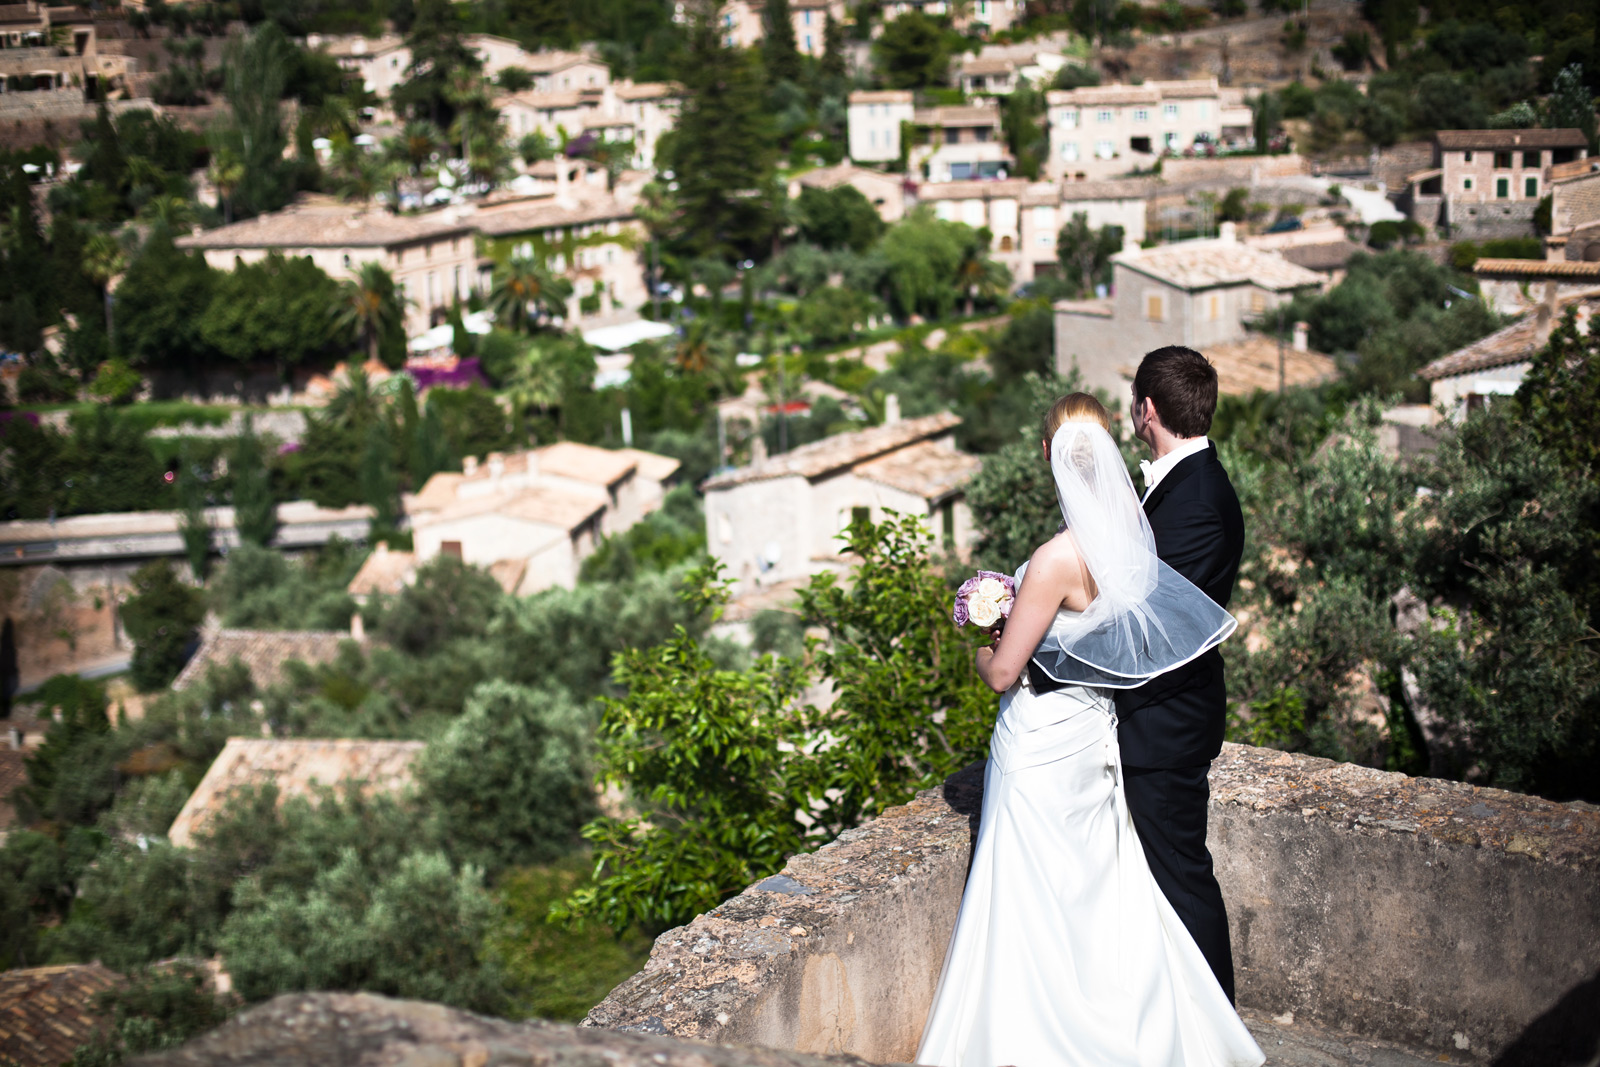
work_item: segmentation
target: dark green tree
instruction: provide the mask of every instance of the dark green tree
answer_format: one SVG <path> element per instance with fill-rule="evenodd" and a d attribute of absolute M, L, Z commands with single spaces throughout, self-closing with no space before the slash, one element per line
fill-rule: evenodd
<path fill-rule="evenodd" d="M 232 151 L 242 168 L 240 181 L 228 200 L 234 214 L 255 214 L 279 209 L 293 197 L 296 181 L 294 165 L 283 157 L 287 142 L 284 132 L 280 106 L 295 59 L 294 46 L 275 24 L 268 23 L 230 42 L 223 66 L 225 93 L 232 122 L 221 134 L 223 145 Z"/>
<path fill-rule="evenodd" d="M 823 249 L 847 248 L 857 252 L 865 252 L 875 244 L 886 228 L 874 205 L 857 189 L 848 185 L 841 185 L 831 189 L 803 187 L 794 205 L 798 232 L 803 239 Z"/>
<path fill-rule="evenodd" d="M 394 448 L 388 426 L 384 420 L 376 419 L 370 422 L 366 432 L 361 461 L 360 476 L 362 496 L 366 503 L 374 509 L 372 528 L 375 534 L 395 530 L 398 518 L 400 485 L 394 458 Z"/>
<path fill-rule="evenodd" d="M 952 48 L 944 23 L 918 11 L 905 14 L 885 24 L 882 34 L 873 43 L 874 62 L 889 87 L 897 89 L 916 89 L 946 85 Z"/>
<path fill-rule="evenodd" d="M 801 71 L 801 62 L 788 0 L 766 0 L 761 15 L 763 34 L 760 48 L 763 61 L 769 80 L 774 83 L 781 81 L 798 82 Z"/>
<path fill-rule="evenodd" d="M 828 79 L 843 79 L 848 73 L 846 58 L 844 54 L 844 37 L 843 28 L 833 17 L 831 13 L 825 13 L 823 41 L 824 50 L 820 66 L 821 73 Z"/>
<path fill-rule="evenodd" d="M 1596 142 L 1596 119 L 1594 98 L 1584 80 L 1583 67 L 1579 64 L 1572 64 L 1562 69 L 1555 78 L 1551 94 L 1546 105 L 1545 126 L 1549 128 L 1575 128 L 1583 131 L 1592 150 Z"/>
<path fill-rule="evenodd" d="M 235 526 L 241 541 L 264 548 L 270 545 L 276 534 L 277 526 L 276 503 L 271 487 L 265 451 L 247 415 L 243 430 L 236 441 L 229 466 L 233 479 L 232 501 Z"/>
<path fill-rule="evenodd" d="M 1110 283 L 1110 257 L 1123 249 L 1123 230 L 1116 226 L 1107 226 L 1094 231 L 1089 225 L 1086 214 L 1079 212 L 1061 229 L 1057 241 L 1057 254 L 1062 267 L 1062 275 L 1071 292 L 1078 296 L 1093 289 L 1096 285 Z"/>
<path fill-rule="evenodd" d="M 714 3 L 704 2 L 691 13 L 689 51 L 681 77 L 686 94 L 670 145 L 664 145 L 667 166 L 676 174 L 678 210 L 673 243 L 684 255 L 730 258 L 765 257 L 778 224 L 778 196 L 774 176 L 775 153 L 772 127 L 764 108 L 759 74 L 744 52 L 723 46 Z"/>
<path fill-rule="evenodd" d="M 482 60 L 462 39 L 464 29 L 460 9 L 448 0 L 417 0 L 415 18 L 406 39 L 411 55 L 407 81 L 397 87 L 393 95 L 394 106 L 412 118 L 430 120 L 438 129 L 449 129 L 458 109 L 452 99 L 451 79 L 462 74 L 476 74 L 482 70 Z"/>
<path fill-rule="evenodd" d="M 168 684 L 183 666 L 204 615 L 203 596 L 199 591 L 183 583 L 165 559 L 147 563 L 134 573 L 131 582 L 134 592 L 122 605 L 120 613 L 124 627 L 134 643 L 132 674 L 135 683 L 145 691 L 156 690 Z"/>
<path fill-rule="evenodd" d="M 210 475 L 210 469 L 201 470 L 198 459 L 188 446 L 180 450 L 179 467 L 176 480 L 179 500 L 182 510 L 180 529 L 185 551 L 195 581 L 203 585 L 208 574 L 213 538 L 213 532 L 205 510 L 208 504 L 206 484 Z"/>
<path fill-rule="evenodd" d="M 339 285 L 307 257 L 286 258 L 274 253 L 254 263 L 239 263 L 233 271 L 216 278 L 215 294 L 200 321 L 201 336 L 220 356 L 245 364 L 271 364 L 286 378 L 291 368 L 326 361 L 341 350 L 333 325 L 341 300 Z"/>
<path fill-rule="evenodd" d="M 202 319 L 212 300 L 218 275 L 198 252 L 186 254 L 175 248 L 170 231 L 159 225 L 129 266 L 116 290 L 118 346 L 132 364 L 151 369 L 169 368 L 193 375 L 215 359 L 215 350 L 206 342 L 201 329 Z"/>

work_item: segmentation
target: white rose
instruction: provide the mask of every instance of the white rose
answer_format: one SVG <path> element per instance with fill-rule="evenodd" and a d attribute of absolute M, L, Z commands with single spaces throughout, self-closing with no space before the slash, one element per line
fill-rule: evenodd
<path fill-rule="evenodd" d="M 985 577 L 979 581 L 976 591 L 977 596 L 999 604 L 1009 597 L 1005 585 L 997 579 Z"/>
<path fill-rule="evenodd" d="M 996 624 L 1003 616 L 999 605 L 995 601 L 981 595 L 975 595 L 969 597 L 968 606 L 969 618 L 972 624 L 980 628 L 988 628 Z"/>

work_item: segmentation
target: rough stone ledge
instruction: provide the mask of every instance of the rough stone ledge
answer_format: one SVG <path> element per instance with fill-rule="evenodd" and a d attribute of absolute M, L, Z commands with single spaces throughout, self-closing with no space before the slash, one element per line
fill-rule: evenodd
<path fill-rule="evenodd" d="M 1502 791 L 1396 774 L 1270 750 L 1228 744 L 1211 771 L 1211 844 L 1230 911 L 1241 1004 L 1270 1016 L 1290 1015 L 1313 1029 L 1357 1034 L 1432 1055 L 1516 1063 L 1557 1063 L 1550 1054 L 1600 1037 L 1600 948 L 1600 813 Z M 839 838 L 657 941 L 645 969 L 615 988 L 582 1025 L 822 1053 L 845 1052 L 879 1063 L 912 1059 L 959 906 L 982 794 L 982 764 Z"/>
<path fill-rule="evenodd" d="M 660 1036 L 602 1032 L 547 1022 L 512 1023 L 424 1002 L 397 1000 L 370 994 L 283 994 L 177 1049 L 134 1059 L 129 1067 L 435 1067 L 818 1067 L 866 1067 L 861 1060 L 849 1056 L 819 1057 L 764 1048 L 716 1047 Z"/>
<path fill-rule="evenodd" d="M 1600 871 L 1600 812 L 1511 792 L 1434 779 L 1421 778 L 1268 749 L 1228 744 L 1210 773 L 1212 807 L 1240 806 L 1262 815 L 1278 812 L 1297 814 L 1309 820 L 1329 820 L 1342 828 L 1359 832 L 1411 834 L 1447 845 L 1462 845 L 1526 857 L 1578 870 Z"/>

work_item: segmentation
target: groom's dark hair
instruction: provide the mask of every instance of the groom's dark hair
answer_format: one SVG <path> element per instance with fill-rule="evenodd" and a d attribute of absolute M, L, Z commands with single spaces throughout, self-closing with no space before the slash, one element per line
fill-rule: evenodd
<path fill-rule="evenodd" d="M 1201 437 L 1208 433 L 1217 404 L 1218 382 L 1216 371 L 1209 361 L 1198 351 L 1183 346 L 1168 346 L 1149 352 L 1141 361 L 1134 378 L 1134 393 L 1140 403 L 1147 398 L 1153 402 L 1162 425 L 1175 435 L 1186 438 Z"/>

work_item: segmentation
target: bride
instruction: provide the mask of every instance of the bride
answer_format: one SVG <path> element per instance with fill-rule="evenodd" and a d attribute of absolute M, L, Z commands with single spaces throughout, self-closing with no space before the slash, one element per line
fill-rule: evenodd
<path fill-rule="evenodd" d="M 978 652 L 977 670 L 1002 697 L 986 770 L 981 822 L 962 905 L 916 1062 L 941 1067 L 1163 1067 L 1258 1065 L 1265 1059 L 1227 999 L 1198 947 L 1152 878 L 1123 795 L 1112 690 L 1132 687 L 1197 657 L 1230 635 L 1236 623 L 1225 611 L 1156 557 L 1154 539 L 1110 430 L 1110 415 L 1093 397 L 1075 393 L 1055 403 L 1045 422 L 1045 448 L 1066 525 L 1017 572 L 1018 594 L 1002 638 Z M 1068 686 L 1042 694 L 1039 671 Z"/>

